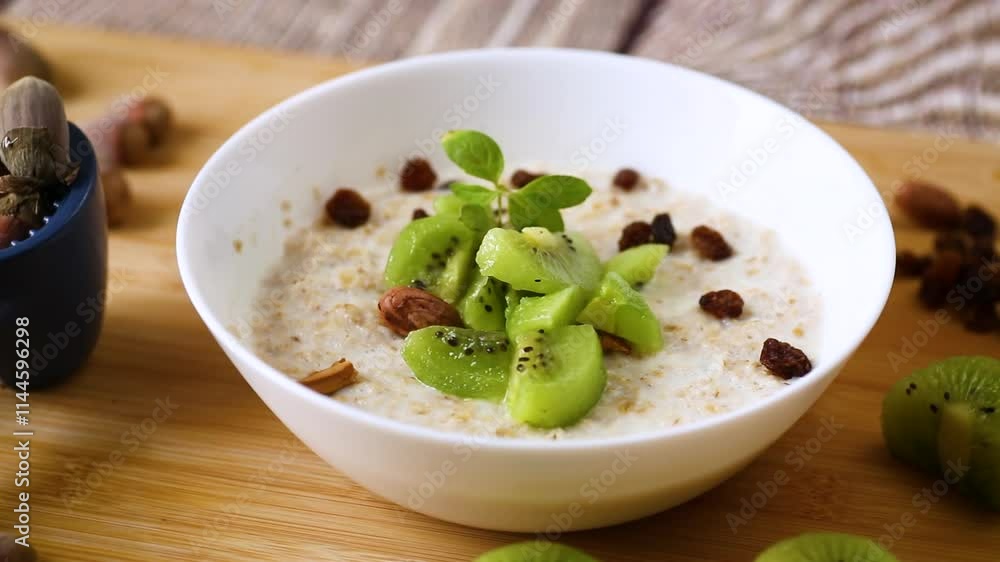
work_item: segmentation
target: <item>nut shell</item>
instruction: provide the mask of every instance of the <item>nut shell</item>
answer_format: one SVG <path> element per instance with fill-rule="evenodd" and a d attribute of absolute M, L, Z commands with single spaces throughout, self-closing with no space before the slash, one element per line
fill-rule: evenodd
<path fill-rule="evenodd" d="M 404 337 L 412 331 L 430 326 L 447 326 L 462 327 L 463 323 L 458 311 L 449 303 L 426 291 L 417 288 L 400 286 L 390 289 L 383 295 L 379 302 L 378 307 L 383 322 L 395 333 Z"/>

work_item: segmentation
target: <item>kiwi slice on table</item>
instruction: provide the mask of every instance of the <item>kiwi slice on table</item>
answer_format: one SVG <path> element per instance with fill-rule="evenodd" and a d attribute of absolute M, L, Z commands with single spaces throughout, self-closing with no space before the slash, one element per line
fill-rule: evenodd
<path fill-rule="evenodd" d="M 1000 510 L 1000 360 L 981 356 L 965 356 L 946 359 L 914 372 L 897 383 L 884 399 L 882 419 L 883 433 L 889 450 L 899 459 L 933 473 L 956 479 L 959 491 L 995 510 Z"/>
<path fill-rule="evenodd" d="M 409 222 L 401 231 L 390 252 L 384 274 L 385 283 L 389 286 L 414 286 L 425 289 L 452 304 L 462 295 L 473 268 L 473 260 L 479 236 L 454 217 L 434 216 Z"/>
<path fill-rule="evenodd" d="M 526 227 L 521 232 L 496 227 L 487 232 L 476 256 L 476 261 L 483 273 L 507 283 L 517 290 L 548 294 L 572 285 L 578 286 L 589 294 L 596 290 L 603 272 L 603 267 L 589 242 L 580 234 L 554 233 L 542 227 Z"/>
<path fill-rule="evenodd" d="M 856 536 L 836 533 L 808 533 L 775 544 L 757 557 L 755 562 L 852 562 L 856 561 L 873 562 L 898 562 L 896 558 L 882 549 L 872 540 Z"/>
<path fill-rule="evenodd" d="M 659 265 L 670 249 L 669 245 L 659 244 L 644 244 L 626 250 L 616 255 L 606 263 L 605 268 L 606 272 L 614 272 L 618 274 L 633 287 L 640 287 L 652 279 Z"/>
<path fill-rule="evenodd" d="M 507 388 L 512 352 L 508 338 L 503 332 L 488 332 L 462 328 L 432 326 L 410 332 L 403 344 L 402 355 L 404 360 L 421 382 L 444 393 L 461 397 L 497 400 L 503 398 Z"/>
<path fill-rule="evenodd" d="M 509 317 L 507 323 L 507 331 L 512 337 L 526 332 L 536 332 L 540 330 L 549 330 L 573 323 L 588 301 L 583 290 L 576 286 L 571 286 L 554 293 L 542 296 L 521 298 Z"/>
<path fill-rule="evenodd" d="M 518 543 L 495 549 L 476 558 L 473 562 L 599 562 L 598 560 L 574 548 L 559 544 L 546 541 L 535 541 Z"/>
<path fill-rule="evenodd" d="M 606 383 L 606 375 L 600 341 L 593 327 L 588 325 L 574 325 L 548 330 L 542 329 L 517 335 L 513 340 L 513 350 L 509 384 L 505 400 L 509 412 L 514 419 L 536 427 L 549 428 L 569 426 L 583 418 L 600 399 Z"/>
<path fill-rule="evenodd" d="M 638 353 L 653 353 L 663 348 L 662 329 L 658 320 L 641 295 L 621 276 L 614 272 L 609 272 L 604 278 L 596 296 L 587 305 L 579 316 L 578 321 L 592 325 L 598 329 L 620 337 L 630 342 Z"/>
<path fill-rule="evenodd" d="M 503 292 L 503 284 L 490 277 L 484 276 L 476 269 L 473 274 L 473 278 L 465 295 L 459 302 L 457 308 L 463 320 L 468 327 L 478 330 L 491 331 L 503 331 L 506 323 L 505 308 L 505 296 Z"/>

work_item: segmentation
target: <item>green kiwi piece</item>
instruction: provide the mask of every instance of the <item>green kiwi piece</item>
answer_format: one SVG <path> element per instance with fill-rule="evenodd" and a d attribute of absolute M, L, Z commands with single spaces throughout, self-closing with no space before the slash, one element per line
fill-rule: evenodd
<path fill-rule="evenodd" d="M 444 393 L 465 398 L 474 398 L 498 401 L 504 397 L 507 387 L 512 353 L 509 340 L 503 332 L 488 332 L 462 328 L 432 326 L 410 332 L 404 342 L 402 352 L 403 359 L 421 382 Z"/>
<path fill-rule="evenodd" d="M 572 285 L 577 285 L 589 294 L 596 290 L 603 272 L 603 267 L 589 242 L 580 234 L 554 233 L 542 227 L 528 227 L 519 232 L 510 229 L 494 228 L 487 232 L 476 256 L 476 261 L 483 273 L 510 284 L 514 289 L 545 294 L 551 293 Z"/>
<path fill-rule="evenodd" d="M 605 271 L 618 273 L 627 282 L 632 286 L 637 288 L 650 281 L 653 277 L 663 259 L 669 251 L 670 246 L 662 244 L 644 244 L 626 250 L 616 255 L 605 264 Z"/>
<path fill-rule="evenodd" d="M 600 562 L 600 561 L 574 548 L 543 540 L 518 543 L 495 549 L 476 558 L 473 562 Z"/>
<path fill-rule="evenodd" d="M 600 399 L 606 383 L 606 374 L 603 362 L 603 353 L 596 331 L 590 325 L 574 325 L 548 330 L 538 330 L 517 335 L 514 339 L 509 385 L 505 399 L 508 411 L 514 419 L 536 427 L 546 428 L 565 427 L 575 423 L 585 416 Z"/>
<path fill-rule="evenodd" d="M 872 540 L 856 536 L 836 533 L 808 533 L 775 544 L 757 557 L 756 562 L 890 562 L 899 562 L 896 558 L 882 549 Z"/>
<path fill-rule="evenodd" d="M 961 356 L 946 359 L 914 372 L 896 383 L 884 399 L 882 417 L 883 434 L 890 452 L 900 460 L 951 480 L 957 480 L 958 490 L 993 510 L 1000 510 L 1000 360 L 982 356 Z"/>
<path fill-rule="evenodd" d="M 514 289 L 507 284 L 503 283 L 505 303 L 505 316 L 508 322 L 511 315 L 518 305 L 525 294 Z"/>
<path fill-rule="evenodd" d="M 454 217 L 433 216 L 408 223 L 399 234 L 388 257 L 384 277 L 387 286 L 416 286 L 427 290 L 450 303 L 455 303 L 463 293 L 473 268 L 473 260 L 479 236 Z"/>
<path fill-rule="evenodd" d="M 511 313 L 507 323 L 507 331 L 512 337 L 525 332 L 535 332 L 540 329 L 549 330 L 574 323 L 576 318 L 583 309 L 587 302 L 586 295 L 582 289 L 576 286 L 570 286 L 551 294 L 542 296 L 521 298 L 518 304 Z"/>
<path fill-rule="evenodd" d="M 437 216 L 448 216 L 454 218 L 460 217 L 462 207 L 468 203 L 452 193 L 434 198 L 433 205 Z"/>
<path fill-rule="evenodd" d="M 643 354 L 656 352 L 663 348 L 662 329 L 658 320 L 643 298 L 628 282 L 615 272 L 609 272 L 604 278 L 596 296 L 588 303 L 578 318 L 579 322 L 593 325 L 597 329 L 616 335 L 630 342 L 636 351 Z"/>
<path fill-rule="evenodd" d="M 504 331 L 506 322 L 505 309 L 505 297 L 502 284 L 494 279 L 483 275 L 476 268 L 473 273 L 473 277 L 465 296 L 459 301 L 457 308 L 466 326 L 477 330 L 490 331 Z"/>

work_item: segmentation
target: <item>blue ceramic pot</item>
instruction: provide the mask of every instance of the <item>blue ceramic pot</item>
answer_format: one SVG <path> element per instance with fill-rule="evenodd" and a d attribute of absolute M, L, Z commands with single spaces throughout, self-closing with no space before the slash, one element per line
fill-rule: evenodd
<path fill-rule="evenodd" d="M 102 325 L 107 275 L 107 241 L 106 210 L 93 148 L 81 130 L 70 123 L 70 149 L 72 160 L 80 162 L 79 174 L 66 196 L 44 226 L 36 231 L 27 239 L 0 251 L 0 378 L 8 387 L 21 380 L 28 380 L 31 390 L 51 385 L 64 379 L 77 370 L 95 348 Z M 27 345 L 28 378 L 17 367 Z M 24 328 L 19 337 L 18 327 Z"/>

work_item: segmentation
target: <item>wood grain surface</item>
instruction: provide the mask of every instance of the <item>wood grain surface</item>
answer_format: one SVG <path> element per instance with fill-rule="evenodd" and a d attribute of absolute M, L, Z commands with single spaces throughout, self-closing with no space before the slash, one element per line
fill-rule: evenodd
<path fill-rule="evenodd" d="M 20 30 L 32 38 L 53 21 L 84 23 L 113 29 L 159 33 L 339 56 L 356 63 L 455 49 L 512 45 L 561 46 L 629 52 L 703 70 L 746 85 L 815 118 L 888 126 L 932 130 L 945 125 L 956 127 L 965 137 L 1000 140 L 1000 3 L 995 0 L 314 0 L 170 0 L 7 0 L 9 13 L 27 20 Z"/>
<path fill-rule="evenodd" d="M 265 407 L 226 359 L 189 304 L 180 283 L 174 254 L 174 228 L 180 202 L 197 170 L 218 145 L 253 115 L 291 94 L 352 68 L 342 61 L 261 52 L 180 41 L 129 36 L 50 25 L 38 41 L 56 65 L 72 120 L 94 118 L 113 97 L 140 87 L 170 100 L 180 118 L 179 129 L 154 165 L 130 171 L 137 202 L 127 225 L 111 236 L 111 279 L 105 331 L 95 354 L 82 373 L 55 390 L 32 393 L 31 540 L 45 561 L 233 561 L 260 560 L 460 562 L 469 560 L 489 548 L 530 537 L 477 530 L 439 522 L 389 504 L 362 489 L 305 449 Z M 885 453 L 878 425 L 881 396 L 903 372 L 953 354 L 1000 353 L 998 336 L 968 334 L 952 319 L 929 337 L 915 337 L 935 315 L 916 306 L 912 281 L 897 284 L 879 324 L 824 397 L 783 439 L 745 471 L 712 492 L 670 512 L 614 528 L 560 537 L 607 561 L 743 562 L 776 540 L 808 530 L 842 531 L 877 537 L 896 531 L 891 550 L 906 562 L 959 562 L 997 560 L 1000 517 L 978 511 L 951 490 L 916 508 L 912 499 L 936 480 L 898 465 Z M 968 200 L 1000 210 L 1000 155 L 996 146 L 957 140 L 950 134 L 906 134 L 839 125 L 824 125 L 864 166 L 883 190 L 907 172 L 947 185 Z M 0 456 L 0 524 L 9 532 L 14 498 L 13 395 L 8 388 L 0 392 L 0 434 L 7 452 Z M 897 238 L 902 247 L 927 248 L 930 236 L 900 219 Z M 781 470 L 790 476 L 765 503 L 753 495 Z M 895 373 L 888 354 L 903 353 L 904 341 L 918 341 L 915 353 Z M 747 522 L 733 531 L 727 515 L 740 516 Z M 828 440 L 823 426 L 839 428 Z M 744 501 L 761 505 L 747 510 Z"/>

